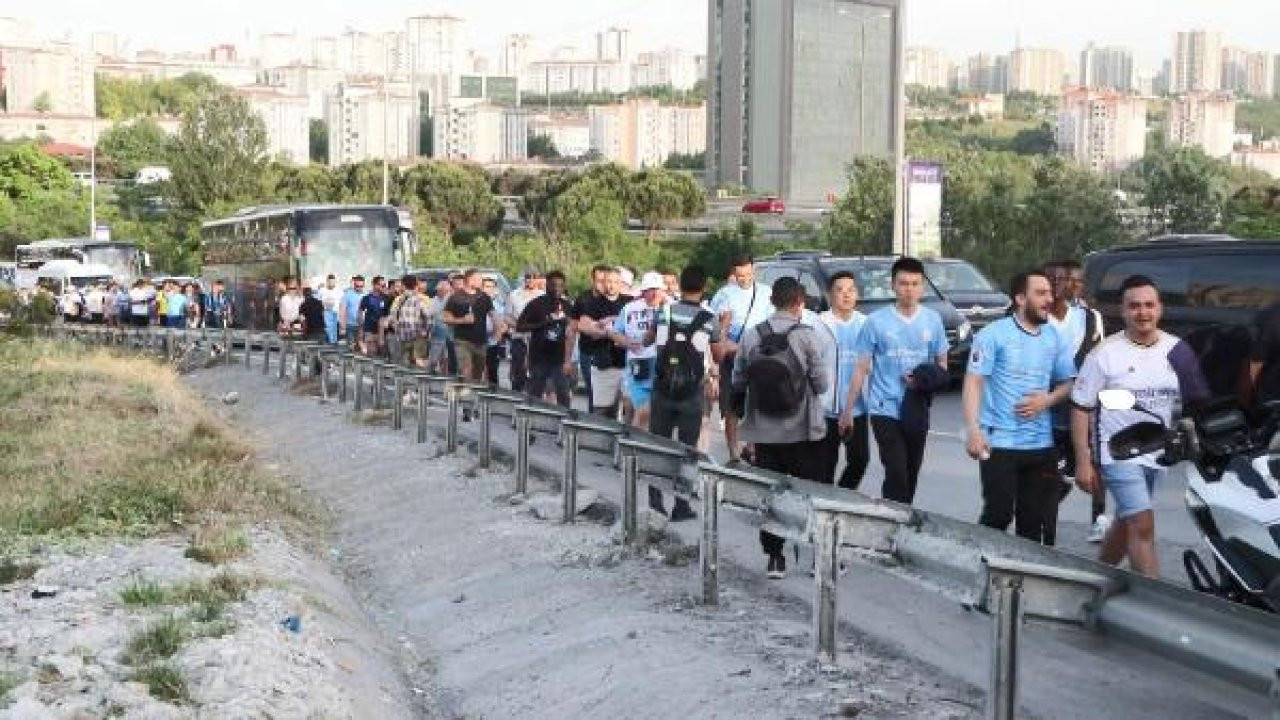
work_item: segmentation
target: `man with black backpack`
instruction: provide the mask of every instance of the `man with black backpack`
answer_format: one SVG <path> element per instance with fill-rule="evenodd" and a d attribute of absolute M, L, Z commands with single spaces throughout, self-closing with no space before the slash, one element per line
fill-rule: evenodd
<path fill-rule="evenodd" d="M 746 392 L 745 412 L 740 428 L 742 441 L 754 444 L 755 466 L 808 480 L 821 481 L 824 466 L 822 447 L 827 430 L 821 398 L 833 380 L 823 360 L 819 337 L 813 328 L 799 323 L 805 307 L 805 293 L 797 278 L 783 277 L 774 283 L 770 299 L 776 313 L 743 335 L 733 371 L 732 388 Z M 779 579 L 785 576 L 784 542 L 782 538 L 762 530 L 760 536 L 762 548 L 769 559 L 767 572 L 770 578 Z"/>
<path fill-rule="evenodd" d="M 710 386 L 712 394 L 717 390 L 722 337 L 716 315 L 702 303 L 708 276 L 700 266 L 689 266 L 679 276 L 679 301 L 665 306 L 659 314 L 655 342 L 658 352 L 649 428 L 652 434 L 670 438 L 674 431 L 681 443 L 692 447 L 697 445 L 701 429 L 705 392 Z M 686 499 L 677 497 L 671 515 L 672 521 L 696 518 Z M 657 488 L 649 486 L 650 508 L 665 515 L 663 494 Z"/>

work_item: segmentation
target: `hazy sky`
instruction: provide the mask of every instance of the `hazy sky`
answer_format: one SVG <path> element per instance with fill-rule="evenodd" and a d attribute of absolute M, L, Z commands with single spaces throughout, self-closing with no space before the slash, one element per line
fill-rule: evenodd
<path fill-rule="evenodd" d="M 129 49 L 199 50 L 220 41 L 245 45 L 245 39 L 265 32 L 338 33 L 348 26 L 371 31 L 400 28 L 408 15 L 446 12 L 466 19 L 465 46 L 494 55 L 501 36 L 515 31 L 533 34 L 539 47 L 574 45 L 589 51 L 594 31 L 616 24 L 633 30 L 633 47 L 643 49 L 672 45 L 705 51 L 707 16 L 706 0 L 359 0 L 94 0 L 8 0 L 0 14 L 14 14 L 30 23 L 38 35 L 59 36 L 68 31 L 79 37 L 98 29 L 114 31 L 131 39 Z M 1024 45 L 1056 47 L 1074 54 L 1088 41 L 1134 47 L 1141 65 L 1153 68 L 1170 53 L 1174 31 L 1202 27 L 1223 31 L 1229 44 L 1280 53 L 1280 2 L 1273 0 L 970 0 L 908 0 L 908 42 L 940 46 L 958 57 L 984 50 L 1003 52 L 1013 48 L 1019 37 Z"/>

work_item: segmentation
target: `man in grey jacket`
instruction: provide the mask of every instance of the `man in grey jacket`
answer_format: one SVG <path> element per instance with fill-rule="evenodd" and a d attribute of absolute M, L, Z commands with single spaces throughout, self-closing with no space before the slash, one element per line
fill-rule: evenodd
<path fill-rule="evenodd" d="M 746 411 L 740 427 L 740 439 L 754 446 L 754 464 L 762 468 L 809 480 L 820 481 L 823 470 L 821 446 L 826 433 L 824 410 L 820 398 L 833 381 L 821 357 L 820 341 L 813 328 L 799 324 L 805 305 L 804 289 L 795 278 L 784 277 L 776 281 L 772 289 L 771 301 L 777 311 L 773 316 L 744 334 L 734 366 L 732 385 L 736 392 L 746 392 Z M 768 557 L 768 576 L 776 580 L 785 576 L 784 540 L 762 530 L 760 536 L 762 548 Z M 767 345 L 785 338 L 785 350 L 768 357 Z M 786 364 L 786 370 L 780 370 L 780 363 Z"/>

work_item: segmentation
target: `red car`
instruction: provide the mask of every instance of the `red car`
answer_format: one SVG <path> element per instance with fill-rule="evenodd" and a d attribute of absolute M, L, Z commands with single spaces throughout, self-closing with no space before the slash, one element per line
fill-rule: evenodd
<path fill-rule="evenodd" d="M 742 213 L 761 214 L 783 214 L 786 210 L 784 202 L 778 197 L 769 196 L 749 201 L 742 206 Z"/>

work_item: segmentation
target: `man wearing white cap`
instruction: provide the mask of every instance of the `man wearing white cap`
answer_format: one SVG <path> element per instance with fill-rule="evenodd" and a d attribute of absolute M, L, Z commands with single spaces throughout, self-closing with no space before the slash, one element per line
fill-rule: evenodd
<path fill-rule="evenodd" d="M 639 290 L 641 296 L 624 306 L 616 321 L 610 336 L 614 343 L 627 351 L 627 362 L 624 377 L 624 391 L 634 411 L 633 424 L 646 429 L 649 425 L 649 414 L 657 354 L 656 335 L 658 314 L 664 299 L 664 282 L 660 273 L 648 272 L 642 278 Z"/>

